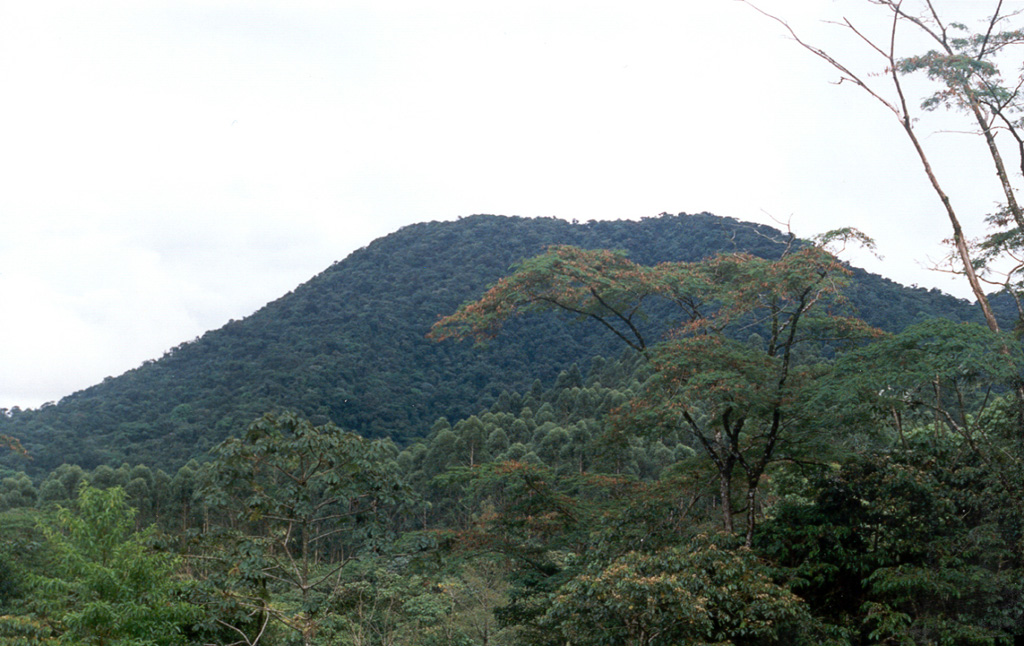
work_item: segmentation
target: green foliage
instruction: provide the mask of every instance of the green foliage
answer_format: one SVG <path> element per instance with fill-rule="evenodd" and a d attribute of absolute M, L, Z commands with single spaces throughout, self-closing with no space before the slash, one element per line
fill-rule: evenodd
<path fill-rule="evenodd" d="M 954 447 L 932 449 L 920 442 L 913 453 L 851 457 L 839 468 L 819 474 L 803 494 L 780 502 L 760 530 L 756 548 L 779 564 L 792 582 L 793 590 L 806 599 L 813 613 L 852 635 L 854 643 L 957 644 L 1002 644 L 1024 627 L 1024 588 L 1022 584 L 1021 523 L 1014 492 L 1005 492 L 998 479 L 978 464 L 977 456 L 963 455 Z"/>
<path fill-rule="evenodd" d="M 290 413 L 265 416 L 249 425 L 243 437 L 227 439 L 214 450 L 213 479 L 206 491 L 206 502 L 214 511 L 228 515 L 218 557 L 227 567 L 214 574 L 214 603 L 221 603 L 218 594 L 232 596 L 240 608 L 246 608 L 300 634 L 304 644 L 309 644 L 327 620 L 326 614 L 340 590 L 337 579 L 349 558 L 382 545 L 395 525 L 392 515 L 415 499 L 397 474 L 393 463 L 394 449 L 390 442 L 368 440 L 330 424 L 319 426 Z M 262 631 L 267 622 L 256 620 L 255 631 Z M 234 627 L 241 634 L 254 626 Z"/>
<path fill-rule="evenodd" d="M 434 420 L 443 415 L 458 421 L 489 407 L 503 390 L 526 393 L 534 379 L 549 384 L 574 362 L 585 366 L 592 355 L 617 356 L 620 347 L 596 325 L 574 325 L 555 317 L 523 316 L 510 324 L 500 344 L 475 349 L 466 344 L 435 344 L 424 338 L 433 323 L 507 273 L 510 266 L 540 254 L 550 245 L 571 245 L 584 249 L 622 249 L 636 264 L 650 268 L 662 262 L 696 261 L 721 252 L 741 251 L 763 258 L 778 258 L 786 247 L 788 237 L 774 229 L 705 214 L 680 214 L 630 221 L 571 224 L 562 220 L 482 216 L 410 226 L 369 245 L 252 315 L 170 350 L 164 357 L 33 412 L 14 409 L 0 413 L 0 433 L 19 438 L 32 459 L 6 451 L 0 462 L 35 477 L 55 469 L 69 455 L 86 470 L 101 464 L 143 463 L 172 473 L 266 411 L 296 410 L 319 425 L 330 421 L 369 437 L 389 436 L 401 442 L 425 436 Z M 908 289 L 855 269 L 848 297 L 864 319 L 875 326 L 897 331 L 920 316 L 943 315 L 959 320 L 976 320 L 970 305 L 934 291 Z M 668 313 L 655 306 L 649 313 L 656 341 L 659 318 Z"/>
<path fill-rule="evenodd" d="M 291 413 L 266 415 L 249 425 L 243 438 L 230 438 L 214 449 L 216 482 L 208 493 L 209 503 L 236 511 L 239 520 L 257 523 L 261 521 L 300 525 L 310 528 L 311 536 L 319 536 L 325 525 L 350 527 L 352 536 L 369 537 L 382 522 L 388 509 L 406 501 L 409 495 L 391 465 L 394 449 L 390 442 L 369 440 L 331 424 L 317 426 Z"/>
<path fill-rule="evenodd" d="M 457 572 L 410 566 L 401 560 L 382 558 L 361 558 L 348 563 L 341 574 L 339 585 L 341 589 L 334 603 L 336 613 L 331 638 L 346 644 L 422 644 L 426 646 L 472 646 L 476 644 L 507 644 L 508 632 L 498 628 L 491 613 L 495 604 L 502 599 L 502 570 L 486 560 L 461 560 Z"/>
<path fill-rule="evenodd" d="M 31 596 L 31 587 L 28 580 L 32 572 L 44 571 L 47 565 L 43 547 L 43 538 L 40 528 L 41 520 L 47 517 L 43 512 L 29 508 L 17 508 L 0 513 L 0 616 L 21 612 Z M 0 635 L 5 635 L 4 629 L 0 629 Z M 19 620 L 16 624 L 20 625 L 24 623 Z"/>
<path fill-rule="evenodd" d="M 1016 390 L 1024 360 L 1020 345 L 1007 335 L 995 333 L 979 325 L 935 319 L 911 326 L 902 332 L 840 357 L 833 385 L 823 394 L 843 408 L 848 424 L 858 415 L 863 415 L 876 430 L 887 428 L 906 446 L 908 436 L 919 432 L 924 425 L 930 425 L 931 435 L 952 434 L 976 452 L 998 473 L 1020 467 L 1020 458 L 1012 446 L 1021 429 L 1021 401 L 1011 403 L 1006 396 Z"/>
<path fill-rule="evenodd" d="M 657 550 L 674 546 L 703 520 L 700 512 L 680 503 L 680 492 L 693 493 L 681 479 L 671 478 L 658 482 L 638 482 L 630 478 L 591 474 L 559 474 L 540 463 L 506 462 L 483 465 L 473 470 L 461 469 L 450 471 L 444 479 L 449 483 L 461 483 L 459 499 L 476 501 L 478 512 L 470 524 L 452 537 L 458 554 L 467 552 L 502 558 L 508 565 L 507 602 L 494 610 L 501 626 L 518 629 L 516 643 L 531 644 L 565 643 L 543 620 L 557 591 L 591 564 L 605 563 L 633 550 Z"/>
<path fill-rule="evenodd" d="M 457 645 L 674 644 L 921 644 L 1007 646 L 1024 632 L 1024 471 L 1017 380 L 1022 359 L 1016 341 L 958 321 L 971 315 L 928 291 L 899 289 L 847 269 L 825 250 L 769 231 L 703 215 L 584 225 L 483 216 L 410 228 L 371 245 L 245 322 L 236 322 L 124 377 L 35 412 L 9 411 L 0 416 L 0 431 L 18 431 L 39 466 L 0 481 L 0 643 Z M 423 336 L 435 318 L 495 280 L 515 262 L 521 269 L 437 333 L 489 336 L 502 324 L 501 341 L 481 347 L 430 343 Z M 267 414 L 217 445 L 206 463 L 184 460 L 229 435 L 254 406 L 272 410 L 293 404 L 304 413 Z M 717 532 L 724 509 L 748 514 L 750 542 Z M 881 336 L 853 316 L 841 287 L 869 320 L 896 333 Z M 641 351 L 580 365 L 626 340 Z M 340 430 L 332 418 L 368 434 L 400 436 L 405 447 Z M 583 321 L 572 327 L 534 311 L 554 306 Z M 859 241 L 858 232 L 842 229 L 819 244 Z M 60 453 L 80 455 L 84 465 L 54 465 Z M 125 464 L 121 455 L 140 448 L 141 464 Z M 7 453 L 8 464 L 28 465 L 20 454 Z M 169 476 L 155 465 L 183 465 Z M 953 320 L 927 320 L 938 309 Z"/>
<path fill-rule="evenodd" d="M 104 490 L 82 485 L 74 508 L 59 508 L 54 522 L 43 527 L 51 559 L 48 573 L 31 576 L 32 607 L 48 626 L 55 627 L 59 643 L 136 646 L 187 644 L 187 630 L 197 618 L 197 608 L 183 599 L 184 585 L 178 578 L 178 559 L 168 554 L 155 552 L 150 548 L 153 531 L 135 532 L 133 518 L 134 512 L 126 503 L 126 493 L 120 488 Z"/>
<path fill-rule="evenodd" d="M 980 325 L 967 323 L 956 323 L 946 319 L 935 318 L 910 326 L 900 333 L 884 338 L 842 358 L 840 364 L 851 380 L 843 386 L 852 386 L 855 378 L 871 388 L 880 387 L 884 389 L 882 396 L 887 403 L 912 402 L 935 398 L 933 394 L 924 393 L 938 381 L 941 390 L 957 391 L 964 395 L 969 391 L 983 392 L 997 385 L 1004 387 L 1015 378 L 1024 360 L 1020 346 L 1007 336 L 995 333 Z"/>
<path fill-rule="evenodd" d="M 632 403 L 641 416 L 660 415 L 690 433 L 717 469 L 724 530 L 733 532 L 733 482 L 735 470 L 744 471 L 746 488 L 746 537 L 749 545 L 755 523 L 757 492 L 762 476 L 780 448 L 793 446 L 790 436 L 812 417 L 803 408 L 828 371 L 819 352 L 881 334 L 863 322 L 833 309 L 843 304 L 840 291 L 847 283 L 849 273 L 828 250 L 815 246 L 788 249 L 775 261 L 740 253 L 724 254 L 696 262 L 665 262 L 649 268 L 629 261 L 621 254 L 559 246 L 523 263 L 514 273 L 496 283 L 478 299 L 435 323 L 431 335 L 438 340 L 470 336 L 479 339 L 494 335 L 503 323 L 524 312 L 550 309 L 598 322 L 630 348 L 644 354 L 653 369 L 652 390 Z M 656 343 L 644 319 L 659 302 L 675 311 L 669 339 Z M 740 332 L 764 332 L 763 343 L 740 343 L 729 337 Z M 853 231 L 836 232 L 837 238 L 855 237 Z M 560 436 L 550 444 L 567 445 Z"/>
<path fill-rule="evenodd" d="M 608 563 L 592 563 L 570 581 L 560 587 L 541 623 L 559 632 L 566 642 L 583 646 L 619 645 L 670 646 L 683 643 L 698 646 L 764 644 L 782 642 L 793 644 L 825 644 L 819 635 L 807 634 L 812 620 L 801 600 L 783 586 L 774 583 L 767 570 L 749 549 L 722 547 L 706 536 L 698 536 L 688 544 L 655 552 L 630 552 Z"/>
<path fill-rule="evenodd" d="M 13 476 L 5 477 L 0 482 L 0 509 L 7 509 L 25 507 L 35 507 L 38 495 L 37 490 L 30 478 L 25 473 L 20 473 Z"/>

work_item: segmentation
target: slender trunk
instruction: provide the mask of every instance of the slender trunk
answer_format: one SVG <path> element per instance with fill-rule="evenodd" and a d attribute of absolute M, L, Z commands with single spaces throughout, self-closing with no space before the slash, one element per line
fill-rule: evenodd
<path fill-rule="evenodd" d="M 1024 232 L 1024 214 L 1016 200 L 1015 194 L 1001 154 L 997 146 L 992 128 L 973 92 L 968 89 L 969 105 L 985 139 L 992 159 L 996 168 L 996 173 L 1007 201 L 1007 207 L 1018 227 Z"/>
<path fill-rule="evenodd" d="M 996 168 L 996 172 L 1006 199 L 1007 208 L 1020 231 L 1024 233 L 1024 212 L 1018 202 L 1001 154 L 995 141 L 995 136 L 990 123 L 986 119 L 982 108 L 973 92 L 968 88 L 967 93 L 970 107 L 986 141 L 992 159 Z M 1024 380 L 1016 378 L 1013 385 L 1017 404 L 1017 425 L 1020 437 L 1024 438 Z M 1024 318 L 1019 297 L 1010 287 L 1008 278 L 1005 290 L 1012 295 L 1016 303 L 1018 311 L 1018 320 L 1024 323 Z M 1024 149 L 1024 144 L 1016 133 L 1015 129 L 1011 126 L 1010 130 L 1018 140 L 1018 144 Z M 1024 152 L 1022 152 L 1021 164 L 1024 171 Z M 1008 353 L 1009 349 L 1004 347 L 1004 353 Z"/>
<path fill-rule="evenodd" d="M 899 410 L 894 405 L 891 409 L 895 426 L 900 440 L 901 446 L 905 452 L 908 450 L 908 446 L 902 422 L 902 416 Z"/>
<path fill-rule="evenodd" d="M 989 149 L 990 155 L 996 168 L 996 172 L 1007 201 L 1006 205 L 1019 230 L 1024 233 L 1024 213 L 1016 199 L 1014 190 L 1000 152 L 995 141 L 995 136 L 974 93 L 968 90 L 969 105 L 980 127 Z M 1014 381 L 1014 392 L 1017 403 L 1017 425 L 1020 437 L 1024 438 L 1024 381 L 1018 377 Z M 1018 311 L 1018 320 L 1024 323 L 1024 313 L 1021 313 L 1021 306 L 1019 297 L 1010 287 L 1008 278 L 1006 289 L 1013 297 L 1016 303 Z M 1018 138 L 1018 142 L 1024 152 L 1024 143 Z M 1024 153 L 1022 153 L 1021 164 L 1024 171 Z M 1016 131 L 1011 126 L 1010 131 L 1017 137 Z M 1004 348 L 1004 352 L 1009 353 L 1008 348 Z"/>
<path fill-rule="evenodd" d="M 739 455 L 725 440 L 729 426 L 729 419 L 730 411 L 725 411 L 720 425 L 716 424 L 713 438 L 707 437 L 690 414 L 685 409 L 681 415 L 712 461 L 718 471 L 719 481 L 719 496 L 722 509 L 723 530 L 730 534 L 734 532 L 734 525 L 732 507 L 732 477 Z M 742 424 L 741 422 L 737 429 L 737 433 Z"/>
<path fill-rule="evenodd" d="M 900 110 L 894 109 L 923 166 L 925 172 L 933 188 L 943 205 L 953 230 L 953 240 L 955 248 L 963 266 L 965 275 L 978 303 L 981 308 L 988 327 L 996 333 L 1000 330 L 978 276 L 975 271 L 968 246 L 958 217 L 948 196 L 943 189 L 915 132 L 900 79 L 895 54 L 896 18 L 900 15 L 897 6 L 897 13 L 894 19 L 889 53 L 890 73 L 900 104 Z"/>
<path fill-rule="evenodd" d="M 975 271 L 968 246 L 958 217 L 947 194 L 943 190 L 918 139 L 908 116 L 902 120 L 904 129 L 910 139 L 923 165 L 926 174 L 934 190 L 941 200 L 951 224 L 953 231 L 953 242 L 962 264 L 971 289 L 982 311 L 988 327 L 995 332 L 999 332 L 999 327 L 986 295 L 982 287 L 981 282 Z"/>
<path fill-rule="evenodd" d="M 723 529 L 727 534 L 732 534 L 734 530 L 734 525 L 732 507 L 732 474 L 734 462 L 731 458 L 727 458 L 719 468 L 719 474 L 720 496 L 722 508 Z"/>
<path fill-rule="evenodd" d="M 716 461 L 719 472 L 720 502 L 722 506 L 723 522 L 723 528 L 726 533 L 732 534 L 734 530 L 734 525 L 732 509 L 732 476 L 736 459 L 735 454 L 725 442 L 725 438 L 728 434 L 730 411 L 726 410 L 723 415 L 720 427 L 716 427 L 714 435 L 714 445 L 721 453 Z"/>
<path fill-rule="evenodd" d="M 752 540 L 756 522 L 756 514 L 757 494 L 759 482 L 759 478 L 748 479 L 747 500 L 746 532 L 745 535 L 745 546 L 749 548 L 752 546 Z"/>
<path fill-rule="evenodd" d="M 896 28 L 900 18 L 907 19 L 921 27 L 945 46 L 944 39 L 935 35 L 917 19 L 900 10 L 900 2 L 876 2 L 889 6 L 894 12 L 888 51 L 873 42 L 862 34 L 849 22 L 845 23 L 855 34 L 888 59 L 888 74 L 898 97 L 898 104 L 894 103 L 879 94 L 859 76 L 823 50 L 804 42 L 787 22 L 754 6 L 757 11 L 781 24 L 800 46 L 828 63 L 843 74 L 842 80 L 855 84 L 893 112 L 912 143 L 932 187 L 941 200 L 953 229 L 954 245 L 973 293 L 981 308 L 987 324 L 994 331 L 998 331 L 998 326 L 979 278 L 975 273 L 969 250 L 957 215 L 936 176 L 915 132 L 900 78 L 898 60 L 895 54 Z"/>
<path fill-rule="evenodd" d="M 301 587 L 301 596 L 303 608 L 310 608 L 310 588 L 309 583 L 310 573 L 311 547 L 309 539 L 309 525 L 303 521 L 300 525 L 301 537 L 301 562 L 299 570 L 301 574 L 299 583 Z M 313 642 L 316 631 L 316 624 L 313 618 L 306 614 L 302 619 L 302 637 L 304 646 L 313 646 Z M 286 552 L 289 547 L 285 546 Z"/>

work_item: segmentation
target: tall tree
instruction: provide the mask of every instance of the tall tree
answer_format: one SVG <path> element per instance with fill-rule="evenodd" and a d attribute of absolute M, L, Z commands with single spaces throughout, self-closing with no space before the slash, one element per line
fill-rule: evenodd
<path fill-rule="evenodd" d="M 591 251 L 559 246 L 523 263 L 516 272 L 495 284 L 480 298 L 437 322 L 431 334 L 436 339 L 494 336 L 506 319 L 528 310 L 557 310 L 596 322 L 648 359 L 655 371 L 653 395 L 642 403 L 691 433 L 717 469 L 724 529 L 734 531 L 733 490 L 736 469 L 743 471 L 746 488 L 746 542 L 752 539 L 760 480 L 780 447 L 805 419 L 803 390 L 813 387 L 821 373 L 821 363 L 805 360 L 815 343 L 867 336 L 874 331 L 857 319 L 833 311 L 849 273 L 824 246 L 836 240 L 868 240 L 856 230 L 841 230 L 822 238 L 819 245 L 793 245 L 776 261 L 743 254 L 728 254 L 697 262 L 667 262 L 651 267 L 630 262 L 624 255 L 604 250 Z M 667 340 L 658 341 L 664 330 L 645 330 L 646 315 L 652 308 L 675 308 L 677 324 Z M 744 344 L 734 340 L 740 332 L 764 334 L 761 344 Z"/>
<path fill-rule="evenodd" d="M 1003 78 L 1000 64 L 1017 65 L 1024 40 L 1024 30 L 1012 24 L 1020 12 L 1007 11 L 1004 0 L 970 3 L 972 13 L 984 15 L 979 30 L 972 32 L 965 23 L 945 17 L 936 0 L 867 0 L 884 11 L 883 24 L 888 26 L 886 39 L 872 39 L 865 28 L 845 18 L 835 23 L 864 43 L 881 67 L 859 72 L 825 48 L 804 40 L 786 20 L 757 8 L 754 3 L 744 0 L 758 11 L 779 23 L 799 45 L 840 72 L 840 82 L 858 87 L 886 108 L 898 121 L 920 161 L 926 177 L 943 206 L 952 231 L 955 263 L 967 280 L 991 330 L 1000 329 L 985 291 L 985 281 L 991 282 L 1000 266 L 1005 273 L 998 282 L 1014 295 L 1022 322 L 1024 314 L 1019 293 L 1024 284 L 1024 211 L 1016 199 L 1021 175 L 1011 173 L 997 139 L 1001 132 L 1009 137 L 1020 168 L 1024 172 L 1024 76 L 1016 66 L 1010 78 Z M 998 230 L 976 248 L 964 233 L 961 219 L 923 143 L 922 126 L 914 112 L 912 97 L 903 76 L 921 71 L 938 86 L 918 99 L 921 111 L 949 108 L 963 112 L 968 118 L 967 128 L 979 133 L 992 162 L 1003 199 L 1001 207 L 988 219 Z M 909 44 L 917 45 L 923 36 L 932 48 L 922 53 L 906 51 Z M 1011 260 L 1008 268 L 997 260 Z"/>

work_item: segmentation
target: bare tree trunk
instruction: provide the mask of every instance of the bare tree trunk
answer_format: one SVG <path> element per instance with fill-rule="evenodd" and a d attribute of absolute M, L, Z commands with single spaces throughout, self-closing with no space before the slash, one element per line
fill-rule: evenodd
<path fill-rule="evenodd" d="M 964 269 L 964 274 L 978 303 L 988 326 L 993 332 L 999 332 L 999 327 L 979 278 L 975 271 L 969 248 L 958 217 L 947 194 L 943 189 L 919 140 L 913 127 L 913 123 L 909 115 L 903 90 L 896 68 L 895 56 L 890 48 L 889 59 L 893 83 L 899 97 L 901 109 L 896 111 L 904 130 L 911 141 L 930 183 L 943 205 L 953 230 L 953 243 Z M 893 25 L 893 38 L 895 33 L 895 24 Z"/>

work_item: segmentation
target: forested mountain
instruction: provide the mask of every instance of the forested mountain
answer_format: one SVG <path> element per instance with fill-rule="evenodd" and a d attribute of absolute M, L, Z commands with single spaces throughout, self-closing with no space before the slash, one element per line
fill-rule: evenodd
<path fill-rule="evenodd" d="M 704 215 L 585 225 L 489 216 L 411 227 L 370 245 L 244 321 L 234 322 L 155 361 L 44 409 L 7 414 L 0 442 L 16 457 L 27 447 L 33 471 L 0 473 L 0 646 L 34 643 L 415 646 L 664 646 L 710 644 L 738 646 L 1017 645 L 1024 636 L 1024 355 L 1017 336 L 958 319 L 974 317 L 967 303 L 846 269 L 828 247 L 861 239 L 848 229 L 805 244 L 770 229 Z"/>
<path fill-rule="evenodd" d="M 266 411 L 291 409 L 319 424 L 330 421 L 369 437 L 388 436 L 401 442 L 426 435 L 436 418 L 462 419 L 490 405 L 506 389 L 525 391 L 536 378 L 548 382 L 574 362 L 585 366 L 593 355 L 618 356 L 622 348 L 596 325 L 561 317 L 523 315 L 508 327 L 500 342 L 476 349 L 469 343 L 434 343 L 425 337 L 433 323 L 507 273 L 510 267 L 554 244 L 624 250 L 632 260 L 646 265 L 671 260 L 697 260 L 723 251 L 743 251 L 767 258 L 779 257 L 788 236 L 774 229 L 705 213 L 669 215 L 635 221 L 571 223 L 554 218 L 538 219 L 486 215 L 408 226 L 359 250 L 244 320 L 234 321 L 133 370 L 34 411 L 13 410 L 0 417 L 0 432 L 20 439 L 33 460 L 12 453 L 4 457 L 6 467 L 37 472 L 48 471 L 68 459 L 88 468 L 104 463 L 143 462 L 172 469 L 207 450 Z M 896 331 L 917 320 L 937 316 L 960 320 L 980 320 L 970 304 L 933 290 L 902 287 L 886 279 L 857 270 L 848 295 L 855 312 L 873 326 Z"/>

